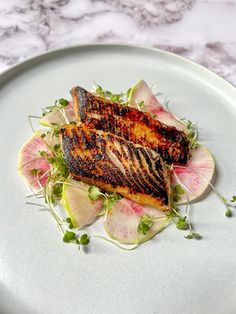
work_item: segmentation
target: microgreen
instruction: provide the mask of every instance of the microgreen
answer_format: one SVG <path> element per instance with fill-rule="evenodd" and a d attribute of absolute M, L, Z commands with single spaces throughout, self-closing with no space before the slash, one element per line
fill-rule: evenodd
<path fill-rule="evenodd" d="M 137 107 L 140 111 L 143 110 L 145 105 L 143 100 L 141 101 L 137 104 Z"/>
<path fill-rule="evenodd" d="M 129 95 L 131 91 L 131 88 L 126 91 L 119 94 L 115 94 L 108 90 L 104 90 L 100 85 L 96 84 L 96 86 L 95 91 L 97 95 L 103 98 L 105 98 L 114 102 L 126 105 L 128 105 L 128 101 Z"/>
<path fill-rule="evenodd" d="M 30 171 L 30 175 L 37 175 L 41 173 L 43 171 L 40 169 L 31 169 Z"/>
<path fill-rule="evenodd" d="M 46 107 L 42 109 L 43 113 L 42 115 L 43 117 L 55 110 L 57 109 L 62 110 L 60 109 L 65 109 L 66 107 L 69 103 L 66 99 L 61 98 L 61 99 L 55 101 L 55 104 L 52 106 L 46 106 Z"/>
<path fill-rule="evenodd" d="M 148 231 L 149 231 L 153 224 L 153 222 L 152 218 L 148 215 L 143 215 L 142 217 L 141 215 L 140 221 L 138 225 L 137 231 L 141 234 L 146 235 Z"/>
<path fill-rule="evenodd" d="M 67 230 L 65 234 L 64 233 L 63 241 L 67 243 L 71 243 L 71 242 L 75 241 L 76 237 L 76 234 L 74 232 L 70 231 Z"/>
<path fill-rule="evenodd" d="M 226 206 L 225 216 L 227 217 L 231 217 L 232 215 L 231 211 L 229 207 L 230 206 Z"/>
<path fill-rule="evenodd" d="M 200 234 L 195 232 L 190 232 L 189 234 L 184 237 L 187 239 L 194 239 L 198 240 L 202 238 Z"/>
<path fill-rule="evenodd" d="M 178 220 L 176 224 L 177 229 L 181 230 L 185 230 L 189 229 L 189 224 L 187 220 L 186 222 L 187 217 L 185 215 L 184 217 L 180 216 L 179 215 Z"/>
<path fill-rule="evenodd" d="M 121 199 L 123 197 L 118 194 L 109 194 L 111 195 L 107 195 L 106 199 L 104 200 L 103 207 L 104 208 L 107 210 L 111 210 L 115 203 Z"/>
<path fill-rule="evenodd" d="M 187 129 L 186 135 L 188 140 L 189 140 L 191 149 L 197 147 L 198 143 L 198 131 L 197 124 L 195 124 L 189 120 L 183 119 L 181 119 L 182 123 L 184 123 Z"/>
<path fill-rule="evenodd" d="M 179 195 L 180 193 L 180 195 L 185 193 L 185 192 L 181 185 L 179 184 L 178 184 L 174 186 L 174 192 Z"/>
<path fill-rule="evenodd" d="M 236 196 L 232 196 L 232 200 L 231 198 L 230 202 L 236 202 Z"/>
<path fill-rule="evenodd" d="M 69 229 L 73 229 L 74 227 L 70 217 L 68 217 L 67 216 L 66 221 L 68 224 Z"/>
<path fill-rule="evenodd" d="M 116 193 L 110 194 L 106 194 L 101 192 L 98 187 L 94 186 L 90 186 L 88 190 L 88 197 L 93 201 L 97 201 L 99 198 L 103 198 L 103 207 L 106 211 L 111 210 L 115 203 L 116 202 L 122 198 L 119 194 L 114 194 Z"/>
<path fill-rule="evenodd" d="M 104 193 L 100 192 L 99 188 L 95 186 L 90 186 L 88 190 L 88 197 L 93 201 L 97 201 L 100 197 L 104 197 L 105 199 L 106 195 Z"/>
<path fill-rule="evenodd" d="M 80 237 L 75 233 L 71 231 L 66 230 L 66 231 L 63 237 L 63 241 L 66 243 L 73 243 L 77 245 L 78 245 L 78 249 L 80 249 L 80 245 L 82 245 L 84 246 L 89 244 L 90 240 L 88 235 L 86 234 L 82 234 Z"/>

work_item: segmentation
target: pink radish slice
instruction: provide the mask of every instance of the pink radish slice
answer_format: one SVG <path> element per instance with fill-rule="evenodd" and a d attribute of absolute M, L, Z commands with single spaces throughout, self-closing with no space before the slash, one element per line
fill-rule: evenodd
<path fill-rule="evenodd" d="M 171 113 L 167 112 L 157 99 L 148 86 L 145 81 L 141 80 L 132 88 L 131 94 L 130 92 L 129 102 L 131 106 L 137 108 L 138 104 L 142 101 L 144 101 L 144 110 L 145 112 L 149 112 L 155 115 L 156 115 L 156 119 L 170 126 L 173 126 L 180 130 L 185 131 L 186 131 L 186 127 L 184 123 L 181 122 L 172 115 Z"/>
<path fill-rule="evenodd" d="M 56 123 L 60 126 L 62 126 L 62 125 L 72 121 L 75 121 L 76 119 L 72 102 L 68 102 L 70 103 L 65 107 L 64 112 L 65 112 L 65 116 L 62 114 L 60 110 L 56 109 L 51 112 L 45 116 L 40 120 L 40 124 L 44 126 L 51 127 L 52 125 L 52 123 Z M 66 119 L 65 117 L 66 115 Z"/>
<path fill-rule="evenodd" d="M 110 236 L 112 238 L 122 243 L 131 244 L 140 243 L 148 240 L 163 229 L 167 222 L 167 218 L 164 212 L 151 207 L 141 205 L 134 202 L 125 198 L 123 198 L 116 202 L 111 211 L 109 211 L 106 218 L 104 222 L 104 227 L 106 231 Z M 137 229 L 140 222 L 140 218 L 144 215 L 148 215 L 154 219 L 153 224 L 147 234 L 145 235 L 138 233 Z"/>
<path fill-rule="evenodd" d="M 40 156 L 39 151 L 46 151 L 49 155 L 50 153 L 45 142 L 41 137 L 42 132 L 38 131 L 32 135 L 32 137 L 25 142 L 19 152 L 18 162 L 18 166 L 19 172 L 24 178 L 28 186 L 35 190 L 40 189 L 40 185 L 44 186 L 47 180 L 48 176 L 47 174 L 51 167 L 44 157 Z M 36 175 L 32 175 L 31 172 L 32 169 L 38 169 L 39 173 Z M 41 182 L 39 185 L 38 181 Z"/>
<path fill-rule="evenodd" d="M 215 169 L 215 164 L 214 159 L 208 148 L 200 144 L 198 147 L 192 150 L 192 155 L 188 162 L 186 166 L 177 166 L 173 165 L 172 184 L 180 184 L 184 189 L 187 192 L 181 196 L 180 204 L 193 201 L 200 197 L 206 190 L 209 184 L 212 179 Z"/>
<path fill-rule="evenodd" d="M 102 208 L 103 201 L 100 199 L 96 201 L 92 201 L 88 196 L 88 190 L 90 186 L 81 182 L 72 180 L 73 179 L 68 179 L 63 183 L 62 196 L 62 205 L 67 211 L 71 219 L 73 226 L 81 228 L 92 223 L 97 217 L 100 213 Z"/>

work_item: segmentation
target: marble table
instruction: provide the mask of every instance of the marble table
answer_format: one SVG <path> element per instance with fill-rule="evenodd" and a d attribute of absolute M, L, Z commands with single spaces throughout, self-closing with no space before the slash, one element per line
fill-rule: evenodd
<path fill-rule="evenodd" d="M 62 47 L 91 42 L 128 43 L 136 44 L 148 47 L 156 47 L 173 52 L 191 59 L 207 67 L 234 84 L 236 84 L 236 0 L 148 0 L 144 1 L 138 0 L 10 0 L 0 0 L 0 72 L 23 60 L 46 51 Z"/>

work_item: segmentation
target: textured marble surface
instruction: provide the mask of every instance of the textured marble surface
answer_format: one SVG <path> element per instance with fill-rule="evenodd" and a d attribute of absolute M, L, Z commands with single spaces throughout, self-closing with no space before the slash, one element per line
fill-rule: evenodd
<path fill-rule="evenodd" d="M 149 47 L 156 47 L 171 51 L 191 59 L 209 68 L 236 85 L 236 0 L 121 0 L 0 0 L 0 72 L 17 63 L 32 56 L 49 50 L 81 43 L 96 42 L 128 43 L 137 44 Z"/>

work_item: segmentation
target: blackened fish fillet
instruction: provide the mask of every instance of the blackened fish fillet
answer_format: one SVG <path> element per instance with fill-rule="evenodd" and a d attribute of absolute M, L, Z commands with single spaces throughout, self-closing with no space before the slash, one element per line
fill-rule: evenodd
<path fill-rule="evenodd" d="M 95 185 L 109 192 L 115 192 L 136 202 L 142 204 L 146 204 L 167 211 L 170 207 L 170 178 L 168 170 L 159 154 L 149 148 L 144 148 L 111 133 L 89 129 L 83 126 L 68 125 L 64 125 L 60 132 L 60 138 L 65 162 L 69 169 L 72 176 L 75 180 L 80 180 L 90 184 Z"/>
<path fill-rule="evenodd" d="M 134 108 L 120 104 L 112 102 L 94 95 L 80 87 L 76 87 L 71 90 L 71 93 L 73 98 L 74 108 L 77 120 L 85 124 L 88 128 L 101 130 L 115 134 L 122 137 L 127 140 L 137 143 L 145 147 L 148 147 L 154 150 L 160 154 L 166 163 L 171 164 L 178 164 L 182 165 L 186 164 L 189 158 L 190 150 L 190 144 L 184 132 L 178 130 L 174 127 L 168 126 L 159 121 L 152 118 L 148 113 L 142 112 Z"/>

